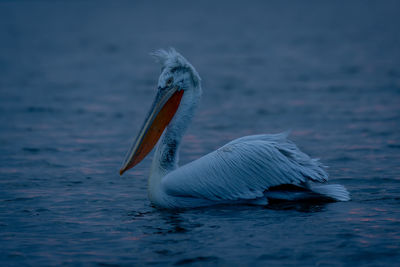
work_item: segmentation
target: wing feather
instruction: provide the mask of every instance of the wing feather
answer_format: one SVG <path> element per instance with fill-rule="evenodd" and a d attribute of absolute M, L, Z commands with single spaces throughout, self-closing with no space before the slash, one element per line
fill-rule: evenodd
<path fill-rule="evenodd" d="M 312 159 L 307 155 L 299 150 L 295 144 L 287 139 L 288 132 L 283 134 L 246 136 L 232 141 L 219 149 L 168 174 L 162 179 L 162 187 L 168 195 L 203 198 L 215 201 L 222 200 L 232 200 L 253 199 L 261 197 L 269 187 L 285 184 L 302 185 L 308 181 L 321 182 L 327 181 L 328 175 L 317 159 Z"/>

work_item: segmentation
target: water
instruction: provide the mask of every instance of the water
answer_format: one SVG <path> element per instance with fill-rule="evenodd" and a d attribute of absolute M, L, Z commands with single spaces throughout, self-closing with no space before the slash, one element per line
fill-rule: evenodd
<path fill-rule="evenodd" d="M 188 4 L 184 1 L 146 2 L 125 2 L 1 1 L 0 6 L 0 258 L 2 265 L 146 265 L 238 265 L 367 265 L 396 266 L 400 259 L 400 64 L 399 1 L 271 2 L 200 2 Z M 120 178 L 118 171 L 131 140 L 138 131 L 154 95 L 159 68 L 148 55 L 153 49 L 173 46 L 190 60 L 203 78 L 204 95 L 198 112 L 184 140 L 180 158 L 183 165 L 215 149 L 234 138 L 254 133 L 274 133 L 291 129 L 291 137 L 301 149 L 329 165 L 331 181 L 345 185 L 352 194 L 352 201 L 343 203 L 276 205 L 268 207 L 216 207 L 175 212 L 158 210 L 150 206 L 146 193 L 146 183 L 151 157 Z"/>

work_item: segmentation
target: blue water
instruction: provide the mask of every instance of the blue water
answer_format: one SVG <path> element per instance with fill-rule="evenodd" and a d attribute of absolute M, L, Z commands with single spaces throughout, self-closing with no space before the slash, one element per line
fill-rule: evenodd
<path fill-rule="evenodd" d="M 0 1 L 0 265 L 190 265 L 299 265 L 398 266 L 400 258 L 400 2 L 396 1 L 254 1 L 197 1 L 128 2 L 96 1 Z M 206 208 L 175 212 L 157 210 L 150 205 L 146 191 L 151 156 L 121 177 L 117 174 L 128 148 L 151 104 L 160 68 L 148 55 L 152 50 L 173 46 L 190 60 L 202 76 L 204 94 L 199 110 L 183 142 L 180 158 L 183 165 L 240 136 L 259 133 L 274 133 L 291 129 L 291 137 L 301 149 L 329 166 L 331 181 L 345 185 L 352 194 L 352 202 L 321 204 L 288 204 L 265 207 L 234 206 Z"/>

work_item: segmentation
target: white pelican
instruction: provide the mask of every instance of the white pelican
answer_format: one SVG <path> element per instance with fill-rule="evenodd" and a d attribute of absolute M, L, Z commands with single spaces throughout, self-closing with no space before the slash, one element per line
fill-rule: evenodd
<path fill-rule="evenodd" d="M 317 159 L 313 159 L 299 150 L 295 144 L 287 139 L 287 133 L 275 134 L 266 134 L 247 136 L 234 140 L 220 148 L 184 166 L 178 168 L 178 152 L 182 137 L 194 114 L 202 93 L 200 76 L 192 65 L 180 54 L 173 49 L 157 51 L 154 55 L 162 65 L 162 71 L 158 83 L 158 91 L 151 109 L 120 170 L 121 175 L 127 170 L 138 164 L 153 148 L 158 143 L 151 167 L 150 176 L 148 180 L 148 195 L 150 200 L 156 207 L 165 208 L 184 208 L 205 206 L 219 204 L 235 204 L 244 203 L 262 205 L 266 205 L 270 199 L 298 200 L 308 198 L 325 198 L 336 201 L 346 201 L 350 199 L 348 191 L 342 185 L 330 185 L 324 184 L 328 179 L 327 173 Z"/>

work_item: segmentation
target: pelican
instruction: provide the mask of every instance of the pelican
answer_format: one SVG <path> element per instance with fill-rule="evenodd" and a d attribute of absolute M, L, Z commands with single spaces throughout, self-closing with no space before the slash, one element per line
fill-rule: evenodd
<path fill-rule="evenodd" d="M 350 201 L 349 193 L 342 185 L 334 184 L 326 184 L 328 175 L 323 166 L 317 159 L 313 159 L 299 150 L 295 144 L 287 138 L 289 133 L 252 135 L 236 139 L 216 150 L 200 158 L 181 167 L 178 167 L 179 148 L 184 134 L 194 114 L 202 94 L 201 79 L 195 68 L 179 53 L 174 48 L 167 50 L 159 50 L 152 55 L 162 64 L 156 97 L 140 131 L 128 152 L 120 170 L 120 175 L 141 162 L 157 143 L 148 180 L 148 196 L 152 204 L 157 207 L 170 209 L 199 207 L 220 204 L 240 204 L 267 205 L 271 199 L 297 201 L 310 198 L 328 199 L 334 201 Z"/>

